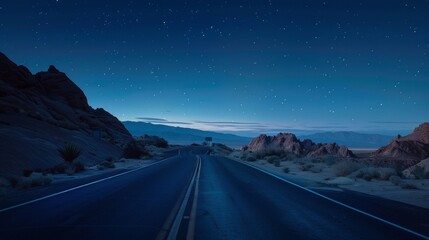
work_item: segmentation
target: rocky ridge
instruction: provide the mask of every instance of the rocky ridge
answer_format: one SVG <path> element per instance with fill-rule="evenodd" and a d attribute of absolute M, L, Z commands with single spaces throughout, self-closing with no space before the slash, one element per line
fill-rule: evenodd
<path fill-rule="evenodd" d="M 249 144 L 243 147 L 244 151 L 260 152 L 261 151 L 281 151 L 294 154 L 301 157 L 303 156 L 314 157 L 326 156 L 347 157 L 354 157 L 353 153 L 345 146 L 340 146 L 335 143 L 324 144 L 320 143 L 315 143 L 308 139 L 301 141 L 292 133 L 280 133 L 275 136 L 268 136 L 263 134 L 251 140 Z"/>
<path fill-rule="evenodd" d="M 410 134 L 404 137 L 398 136 L 394 139 L 387 145 L 378 149 L 372 156 L 382 158 L 389 158 L 393 160 L 410 160 L 419 161 L 424 159 L 429 158 L 429 121 L 420 125 Z"/>

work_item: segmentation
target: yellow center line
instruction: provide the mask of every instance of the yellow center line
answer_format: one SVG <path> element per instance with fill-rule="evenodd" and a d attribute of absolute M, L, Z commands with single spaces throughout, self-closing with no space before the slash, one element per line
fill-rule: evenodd
<path fill-rule="evenodd" d="M 196 179 L 195 189 L 194 193 L 192 209 L 191 210 L 190 219 L 189 223 L 188 228 L 186 239 L 189 240 L 193 240 L 194 238 L 195 231 L 196 215 L 197 206 L 199 189 L 199 181 L 201 169 L 201 163 L 202 165 L 201 157 L 199 156 L 197 156 L 200 162 Z"/>

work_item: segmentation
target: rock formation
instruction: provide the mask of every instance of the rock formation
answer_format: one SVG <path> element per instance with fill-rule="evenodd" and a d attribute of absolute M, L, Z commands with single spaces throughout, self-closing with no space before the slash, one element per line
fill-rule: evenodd
<path fill-rule="evenodd" d="M 415 128 L 413 132 L 408 135 L 403 137 L 399 136 L 394 139 L 387 145 L 377 150 L 372 156 L 375 157 L 389 158 L 393 160 L 412 160 L 419 161 L 425 159 L 429 157 L 429 123 L 426 122 Z"/>
<path fill-rule="evenodd" d="M 403 171 L 402 172 L 403 176 L 407 178 L 427 179 L 429 179 L 429 158 L 426 159 L 421 161 L 415 165 L 408 168 Z"/>
<path fill-rule="evenodd" d="M 256 152 L 267 151 L 278 151 L 283 152 L 292 153 L 298 156 L 303 156 L 316 157 L 330 155 L 330 156 L 345 157 L 354 157 L 353 153 L 344 146 L 339 146 L 335 143 L 327 144 L 313 143 L 311 140 L 307 139 L 303 141 L 298 140 L 294 134 L 288 133 L 279 133 L 278 135 L 274 136 L 261 135 L 251 140 L 251 142 L 242 149 L 248 151 Z"/>
<path fill-rule="evenodd" d="M 34 75 L 24 66 L 18 66 L 7 58 L 4 54 L 0 53 L 0 174 L 9 172 L 16 173 L 23 169 L 48 167 L 62 161 L 57 154 L 57 148 L 61 146 L 66 142 L 76 143 L 82 149 L 84 154 L 79 158 L 86 162 L 96 162 L 107 156 L 116 156 L 120 154 L 122 146 L 133 139 L 119 120 L 103 109 L 94 109 L 89 106 L 85 95 L 82 90 L 63 73 L 57 70 L 54 66 L 50 66 L 47 72 L 40 72 Z"/>

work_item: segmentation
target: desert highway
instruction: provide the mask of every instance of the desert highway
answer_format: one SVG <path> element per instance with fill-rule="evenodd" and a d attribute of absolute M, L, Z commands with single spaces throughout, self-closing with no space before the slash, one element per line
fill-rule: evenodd
<path fill-rule="evenodd" d="M 429 239 L 429 210 L 352 192 L 336 191 L 326 189 L 308 190 L 287 182 L 274 175 L 259 170 L 242 163 L 217 156 L 207 155 L 208 149 L 201 147 L 188 147 L 180 150 L 178 154 L 140 169 L 126 171 L 95 179 L 49 187 L 45 189 L 9 202 L 0 202 L 0 240 L 35 239 L 243 239 Z"/>

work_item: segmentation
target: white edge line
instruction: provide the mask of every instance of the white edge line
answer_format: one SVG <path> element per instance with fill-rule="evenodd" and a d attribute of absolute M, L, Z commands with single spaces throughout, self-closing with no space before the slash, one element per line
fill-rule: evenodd
<path fill-rule="evenodd" d="M 237 160 L 233 160 L 235 161 L 248 166 L 265 173 L 269 175 L 287 183 L 318 196 L 325 199 L 342 206 L 357 212 L 372 218 L 399 229 L 405 231 L 421 238 L 429 240 L 429 237 L 414 231 L 410 229 L 406 228 L 394 223 L 376 216 L 362 210 L 353 207 L 346 204 L 333 199 L 317 192 L 290 181 L 283 178 L 267 171 L 247 163 L 241 162 Z"/>
<path fill-rule="evenodd" d="M 180 208 L 176 215 L 176 217 L 172 226 L 166 239 L 169 240 L 175 240 L 177 237 L 178 232 L 184 213 L 186 209 L 187 203 L 188 203 L 191 191 L 193 185 L 199 168 L 201 164 L 200 160 L 198 158 L 197 164 L 192 178 L 183 200 Z"/>
<path fill-rule="evenodd" d="M 88 186 L 108 180 L 114 178 L 127 174 L 152 166 L 159 163 L 163 162 L 168 159 L 167 157 L 167 159 L 155 162 L 138 168 L 134 169 L 105 178 L 101 179 L 88 183 L 78 186 L 65 190 L 52 194 L 45 196 L 26 202 L 15 205 L 2 209 L 0 209 L 0 213 L 1 213 L 23 206 L 43 200 L 56 196 L 75 190 Z"/>

